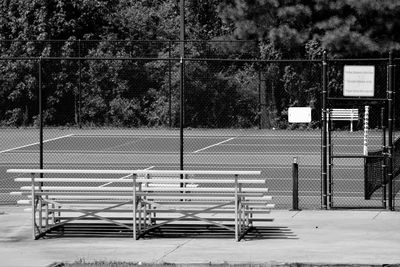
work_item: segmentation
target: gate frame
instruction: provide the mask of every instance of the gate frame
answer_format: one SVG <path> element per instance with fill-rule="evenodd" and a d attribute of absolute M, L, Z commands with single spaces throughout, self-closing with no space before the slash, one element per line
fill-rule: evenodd
<path fill-rule="evenodd" d="M 386 98 L 362 97 L 364 98 L 350 97 L 329 97 L 328 84 L 328 62 L 326 50 L 325 52 L 324 50 L 322 60 L 322 116 L 321 121 L 322 125 L 321 148 L 322 157 L 321 176 L 321 184 L 322 188 L 321 193 L 321 209 L 326 209 L 339 208 L 341 207 L 333 207 L 332 203 L 332 163 L 334 158 L 365 158 L 368 156 L 348 156 L 340 155 L 336 156 L 332 155 L 331 142 L 331 121 L 329 117 L 329 110 L 328 106 L 330 101 L 337 100 L 372 102 L 379 102 L 387 107 L 388 142 L 386 147 L 385 140 L 383 143 L 383 151 L 388 153 L 384 153 L 384 161 L 386 166 L 386 172 L 384 172 L 384 178 L 388 185 L 388 192 L 387 197 L 389 210 L 394 210 L 392 186 L 393 170 L 393 154 L 394 150 L 393 145 L 393 130 L 394 108 L 393 102 L 394 90 L 394 74 L 395 66 L 393 62 L 393 51 L 389 52 L 387 67 L 387 83 Z M 383 194 L 382 208 L 386 210 L 386 194 Z M 386 134 L 384 128 L 383 139 L 386 140 Z"/>

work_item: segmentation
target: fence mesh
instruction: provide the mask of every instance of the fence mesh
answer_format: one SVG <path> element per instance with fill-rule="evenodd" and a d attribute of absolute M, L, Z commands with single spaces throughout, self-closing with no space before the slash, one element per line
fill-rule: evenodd
<path fill-rule="evenodd" d="M 18 189 L 11 176 L 5 173 L 6 168 L 25 167 L 39 167 L 39 84 L 42 91 L 43 122 L 44 126 L 44 168 L 127 168 L 131 169 L 144 168 L 179 169 L 180 128 L 181 64 L 179 57 L 179 41 L 88 41 L 70 40 L 40 42 L 24 41 L 0 42 L 1 59 L 0 64 L 1 109 L 0 114 L 1 131 L 5 141 L 1 148 L 4 157 L 1 163 L 4 176 L 1 180 L 2 203 L 14 203 L 15 199 L 7 193 Z M 299 195 L 301 208 L 321 208 L 321 126 L 322 60 L 261 60 L 260 44 L 256 42 L 208 42 L 186 41 L 185 48 L 187 58 L 183 59 L 184 125 L 183 154 L 185 169 L 236 169 L 261 170 L 278 207 L 287 208 L 291 207 L 293 157 L 299 161 Z M 371 204 L 364 199 L 364 160 L 334 160 L 333 172 L 334 200 L 339 206 L 364 206 Z M 331 101 L 329 108 L 355 108 L 360 113 L 350 133 L 350 121 L 334 121 L 332 125 L 332 155 L 361 155 L 364 143 L 364 116 L 366 103 Z M 355 61 L 329 60 L 329 98 L 343 97 L 343 65 L 375 65 L 376 92 L 374 98 L 386 98 L 387 61 L 383 60 L 361 60 Z M 369 150 L 382 149 L 382 103 L 370 103 L 367 141 Z M 288 122 L 288 107 L 309 106 L 313 110 L 311 123 L 293 124 Z M 374 205 L 381 202 L 380 197 L 374 197 Z"/>
<path fill-rule="evenodd" d="M 38 125 L 38 74 L 39 66 L 37 60 L 0 60 L 0 107 L 1 149 L 2 159 L 0 162 L 0 170 L 2 174 L 0 180 L 0 204 L 9 203 L 15 203 L 16 197 L 11 195 L 10 192 L 18 190 L 18 186 L 14 182 L 12 177 L 6 174 L 6 169 L 23 165 L 29 156 L 24 154 L 18 154 L 14 153 L 17 149 L 26 145 L 39 142 L 39 132 L 36 126 Z M 30 159 L 31 166 L 39 168 L 39 159 L 37 155 L 34 159 Z"/>

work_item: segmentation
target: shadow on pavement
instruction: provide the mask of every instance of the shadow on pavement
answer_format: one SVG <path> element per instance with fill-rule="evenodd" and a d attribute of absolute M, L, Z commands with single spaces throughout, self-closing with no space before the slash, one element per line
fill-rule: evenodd
<path fill-rule="evenodd" d="M 221 238 L 234 239 L 234 232 L 213 225 L 197 224 L 168 224 L 150 230 L 143 236 L 141 238 L 151 239 L 152 238 Z M 76 223 L 69 223 L 61 227 L 55 228 L 48 232 L 44 237 L 45 238 L 76 237 L 121 237 L 132 238 L 132 231 L 127 228 L 106 224 L 95 223 L 91 224 L 86 223 L 82 224 Z M 288 227 L 282 226 L 252 226 L 247 232 L 243 239 L 244 240 L 271 239 L 298 239 L 294 233 Z M 229 225 L 228 226 L 233 227 L 233 225 Z"/>

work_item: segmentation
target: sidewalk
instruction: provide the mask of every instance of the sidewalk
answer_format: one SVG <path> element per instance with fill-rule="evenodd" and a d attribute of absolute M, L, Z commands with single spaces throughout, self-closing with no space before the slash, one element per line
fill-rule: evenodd
<path fill-rule="evenodd" d="M 261 237 L 237 242 L 229 238 L 158 238 L 135 240 L 128 238 L 60 238 L 32 240 L 30 213 L 24 212 L 22 207 L 0 206 L 0 266 L 48 266 L 55 262 L 73 262 L 78 260 L 93 261 L 119 261 L 153 263 L 172 263 L 183 264 L 206 263 L 219 264 L 223 263 L 236 264 L 242 263 L 251 264 L 305 263 L 316 264 L 358 264 L 369 265 L 400 264 L 400 212 L 354 210 L 348 211 L 313 211 L 309 210 L 299 211 L 275 210 L 270 214 L 276 221 L 262 225 L 271 229 L 283 229 L 280 235 L 270 235 L 266 234 Z"/>

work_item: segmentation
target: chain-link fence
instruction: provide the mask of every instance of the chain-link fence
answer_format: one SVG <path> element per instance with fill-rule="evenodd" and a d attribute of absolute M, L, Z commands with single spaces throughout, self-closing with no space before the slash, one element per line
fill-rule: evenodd
<path fill-rule="evenodd" d="M 10 195 L 10 192 L 18 190 L 18 186 L 14 182 L 12 177 L 6 174 L 6 169 L 21 166 L 25 163 L 23 159 L 28 155 L 22 154 L 9 154 L 17 148 L 23 147 L 29 144 L 37 143 L 39 140 L 39 135 L 37 117 L 39 113 L 38 108 L 38 81 L 39 65 L 37 59 L 21 59 L 11 60 L 0 60 L 0 105 L 1 145 L 1 160 L 0 164 L 1 168 L 0 189 L 0 203 L 15 203 L 16 197 Z M 39 154 L 35 155 L 36 160 L 31 162 L 30 166 L 39 168 Z"/>
<path fill-rule="evenodd" d="M 366 172 L 365 157 L 383 149 L 387 126 L 387 102 L 386 97 L 388 85 L 387 80 L 387 59 L 380 59 L 370 60 L 364 59 L 360 60 L 333 60 L 328 62 L 328 101 L 327 106 L 330 111 L 329 115 L 331 119 L 329 132 L 330 164 L 330 178 L 331 207 L 384 207 L 386 200 L 383 190 L 385 183 L 380 169 L 379 176 L 371 177 L 371 182 L 378 182 L 380 186 L 370 195 L 366 196 L 365 190 L 367 175 L 373 175 L 372 171 Z M 374 90 L 369 97 L 346 96 L 344 89 L 344 76 L 345 68 L 354 66 L 373 70 L 374 84 Z M 354 117 L 335 114 L 335 110 L 354 110 Z M 349 69 L 346 74 L 356 73 L 353 69 Z M 362 75 L 358 74 L 358 79 L 362 80 Z M 381 165 L 384 165 L 382 157 Z M 360 94 L 356 91 L 355 95 Z"/>
<path fill-rule="evenodd" d="M 260 44 L 256 42 L 207 42 L 187 41 L 185 46 L 187 57 L 183 59 L 178 58 L 179 42 L 101 41 L 81 41 L 71 40 L 40 42 L 1 42 L 0 78 L 1 94 L 1 131 L 5 141 L 1 148 L 3 176 L 1 183 L 2 203 L 14 203 L 15 199 L 7 194 L 18 189 L 11 176 L 5 173 L 5 169 L 17 167 L 133 169 L 157 168 L 162 169 L 236 169 L 261 170 L 276 204 L 282 208 L 290 208 L 292 203 L 292 164 L 295 157 L 299 164 L 299 208 L 320 208 L 322 199 L 321 159 L 322 73 L 322 60 L 261 60 Z M 386 98 L 386 61 L 330 61 L 329 62 L 329 108 L 353 108 L 359 110 L 355 121 L 333 121 L 331 128 L 332 155 L 360 155 L 364 146 L 364 123 L 365 103 L 353 102 L 336 102 L 333 98 L 342 96 L 343 65 L 374 65 L 376 75 L 376 98 Z M 363 197 L 364 183 L 364 165 L 362 160 L 334 159 L 331 180 L 334 207 L 371 206 Z M 367 141 L 369 150 L 381 149 L 384 105 L 378 102 L 370 104 Z M 288 122 L 288 107 L 311 106 L 312 118 L 310 123 L 293 124 Z M 180 114 L 183 118 L 183 140 L 180 135 Z M 382 203 L 381 195 L 373 199 L 374 205 Z"/>

